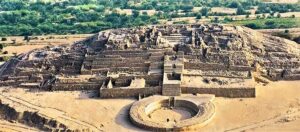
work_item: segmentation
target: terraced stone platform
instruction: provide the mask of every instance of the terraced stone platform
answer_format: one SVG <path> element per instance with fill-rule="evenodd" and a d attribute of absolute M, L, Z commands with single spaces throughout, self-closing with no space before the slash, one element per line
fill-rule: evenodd
<path fill-rule="evenodd" d="M 115 29 L 102 31 L 83 41 L 77 42 L 70 47 L 60 46 L 37 49 L 25 54 L 20 55 L 10 60 L 1 66 L 0 71 L 0 86 L 9 86 L 50 91 L 98 90 L 100 98 L 141 97 L 160 94 L 170 96 L 179 96 L 183 93 L 194 94 L 213 94 L 219 97 L 256 97 L 255 80 L 265 80 L 261 78 L 274 81 L 279 80 L 300 80 L 300 75 L 299 46 L 294 42 L 284 39 L 263 34 L 244 27 L 225 25 L 208 25 L 194 24 L 192 25 L 158 25 L 127 29 Z"/>

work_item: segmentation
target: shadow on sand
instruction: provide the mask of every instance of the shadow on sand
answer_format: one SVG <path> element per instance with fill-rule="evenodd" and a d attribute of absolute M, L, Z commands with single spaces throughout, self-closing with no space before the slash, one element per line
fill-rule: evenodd
<path fill-rule="evenodd" d="M 137 127 L 133 124 L 132 123 L 129 116 L 129 112 L 130 108 L 133 103 L 132 103 L 128 105 L 127 105 L 120 110 L 115 118 L 115 123 L 127 129 L 129 130 L 127 131 L 147 131 L 140 128 Z"/>

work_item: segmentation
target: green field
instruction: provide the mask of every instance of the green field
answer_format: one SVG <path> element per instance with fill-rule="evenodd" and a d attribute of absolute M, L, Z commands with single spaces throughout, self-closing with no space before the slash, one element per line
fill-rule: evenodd
<path fill-rule="evenodd" d="M 59 34 L 85 34 L 96 33 L 103 30 L 115 28 L 121 28 L 134 27 L 152 24 L 159 24 L 160 20 L 170 20 L 174 18 L 187 17 L 196 17 L 197 19 L 206 18 L 210 16 L 230 16 L 233 14 L 227 14 L 223 12 L 212 12 L 212 9 L 216 7 L 227 8 L 235 10 L 236 9 L 235 15 L 250 15 L 249 11 L 257 7 L 255 10 L 255 14 L 259 14 L 296 12 L 300 12 L 300 4 L 268 4 L 264 3 L 259 0 L 0 0 L 0 37 L 11 36 L 27 36 L 36 35 Z M 300 19 L 274 19 L 275 23 L 276 24 L 268 23 L 268 28 L 285 27 L 300 27 L 294 23 Z M 263 23 L 266 19 L 260 19 L 251 23 L 251 21 L 244 21 L 234 22 L 232 23 L 242 24 L 246 23 L 248 27 L 261 28 L 266 27 L 265 23 Z M 145 12 L 140 11 L 153 10 L 156 12 L 150 15 Z M 202 8 L 197 11 L 195 11 L 193 7 Z M 131 13 L 127 14 L 121 12 L 125 10 Z M 216 20 L 213 22 L 218 23 L 223 21 Z M 176 22 L 179 23 L 187 23 L 185 22 Z"/>
<path fill-rule="evenodd" d="M 228 22 L 229 24 L 238 25 L 246 26 L 250 28 L 257 29 L 266 29 L 283 28 L 291 28 L 300 27 L 300 18 L 267 18 L 269 19 L 264 19 L 246 20 L 236 21 Z"/>

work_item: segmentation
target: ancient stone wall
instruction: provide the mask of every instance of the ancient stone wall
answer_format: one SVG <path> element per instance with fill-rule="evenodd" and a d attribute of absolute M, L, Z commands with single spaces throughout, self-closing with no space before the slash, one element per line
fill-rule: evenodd
<path fill-rule="evenodd" d="M 181 91 L 180 84 L 163 84 L 162 95 L 167 96 L 179 96 L 181 95 Z"/>
<path fill-rule="evenodd" d="M 206 125 L 213 117 L 215 113 L 215 108 L 212 102 L 206 102 L 202 100 L 203 102 L 199 101 L 197 102 L 195 98 L 180 99 L 176 99 L 174 100 L 175 104 L 175 107 L 179 107 L 189 109 L 187 110 L 192 111 L 195 113 L 192 118 L 187 119 L 175 122 L 173 125 L 169 125 L 166 123 L 153 121 L 148 115 L 150 113 L 157 109 L 164 107 L 164 108 L 168 108 L 170 104 L 170 99 L 169 99 L 165 96 L 153 96 L 148 98 L 139 101 L 133 104 L 130 110 L 130 118 L 133 124 L 137 125 L 141 128 L 146 129 L 152 131 L 196 131 L 200 128 Z"/>
<path fill-rule="evenodd" d="M 256 97 L 256 92 L 254 87 L 248 88 L 205 88 L 187 87 L 181 87 L 182 93 L 191 94 L 213 94 L 217 97 L 221 97 L 238 98 L 245 98 Z"/>
<path fill-rule="evenodd" d="M 226 70 L 227 68 L 227 67 L 221 64 L 220 64 L 214 63 L 216 64 L 210 63 L 203 63 L 199 62 L 195 63 L 191 62 L 184 62 L 184 68 L 187 69 L 203 70 Z"/>
<path fill-rule="evenodd" d="M 100 98 L 112 98 L 129 97 L 138 97 L 140 95 L 146 95 L 146 96 L 150 95 L 161 94 L 161 87 L 157 86 L 159 87 L 154 87 L 136 88 L 104 88 L 100 89 Z"/>
<path fill-rule="evenodd" d="M 101 85 L 97 83 L 69 83 L 65 84 L 59 83 L 58 84 L 54 84 L 51 89 L 51 90 L 56 91 L 72 91 L 87 90 L 97 90 L 99 89 Z"/>

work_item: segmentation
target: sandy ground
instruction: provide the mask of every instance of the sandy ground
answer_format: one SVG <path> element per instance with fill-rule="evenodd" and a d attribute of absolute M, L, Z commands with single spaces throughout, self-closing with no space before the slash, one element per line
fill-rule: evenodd
<path fill-rule="evenodd" d="M 7 41 L 0 41 L 0 43 L 9 45 L 5 47 L 4 47 L 3 51 L 8 51 L 9 56 L 10 55 L 14 53 L 16 53 L 18 54 L 27 52 L 37 48 L 44 48 L 42 47 L 53 45 L 53 46 L 60 45 L 67 45 L 72 44 L 76 41 L 79 41 L 88 37 L 89 36 L 91 36 L 91 34 L 80 34 L 76 35 L 55 35 L 37 36 L 29 36 L 36 39 L 34 39 L 29 41 L 30 42 L 25 41 L 23 36 L 14 36 L 6 37 L 7 39 Z M 16 40 L 16 44 L 12 44 L 12 40 Z"/>
<path fill-rule="evenodd" d="M 271 34 L 275 32 L 275 33 L 278 32 L 276 33 L 281 32 L 285 32 L 283 31 L 288 30 L 290 34 L 300 35 L 300 28 L 289 28 L 285 29 L 265 29 L 255 30 L 261 32 L 262 33 Z"/>
<path fill-rule="evenodd" d="M 130 129 L 135 130 L 140 130 L 133 127 L 128 121 L 128 111 L 131 105 L 135 100 L 133 99 L 100 99 L 90 98 L 94 92 L 90 93 L 82 92 L 37 92 L 39 93 L 31 92 L 27 92 L 22 89 L 8 89 L 10 90 L 1 89 L 7 92 L 2 92 L 0 98 L 2 100 L 7 100 L 4 98 L 8 98 L 11 100 L 17 100 L 19 106 L 21 102 L 21 104 L 25 104 L 28 102 L 33 105 L 29 107 L 33 107 L 43 114 L 56 119 L 60 121 L 64 121 L 56 117 L 61 116 L 60 112 L 64 112 L 64 116 L 74 119 L 82 123 L 86 123 L 96 127 L 100 130 L 105 130 L 118 131 L 120 130 L 125 131 L 129 131 Z M 4 103 L 8 101 L 3 101 Z M 67 124 L 69 123 L 63 122 Z"/>
<path fill-rule="evenodd" d="M 214 103 L 216 106 L 216 115 L 212 122 L 210 122 L 207 126 L 202 129 L 205 131 L 256 131 L 265 131 L 278 130 L 280 129 L 286 131 L 300 131 L 300 91 L 299 81 L 294 81 L 290 82 L 284 81 L 276 82 L 269 84 L 266 86 L 257 86 L 257 98 L 241 99 L 215 98 Z M 295 118 L 295 120 L 290 120 L 287 118 Z M 293 113 L 297 113 L 294 116 Z"/>
<path fill-rule="evenodd" d="M 153 111 L 149 116 L 153 121 L 157 122 L 161 122 L 171 124 L 173 124 L 182 120 L 187 119 L 192 117 L 192 115 L 187 109 L 178 107 L 179 108 L 168 109 L 170 108 L 163 108 Z"/>
<path fill-rule="evenodd" d="M 28 52 L 32 50 L 45 47 L 47 45 L 23 45 L 19 46 L 8 46 L 3 49 L 3 51 L 8 51 L 8 55 L 9 53 L 10 55 L 14 53 L 19 54 Z"/>
<path fill-rule="evenodd" d="M 29 127 L 22 124 L 16 123 L 12 123 L 4 120 L 0 120 L 0 131 L 9 132 L 34 132 L 38 131 L 37 129 L 33 128 L 29 128 Z"/>
<path fill-rule="evenodd" d="M 257 88 L 257 98 L 233 98 L 235 99 L 217 97 L 214 101 L 216 108 L 216 115 L 212 121 L 206 126 L 201 129 L 201 131 L 247 131 L 300 131 L 300 81 L 281 81 L 279 82 L 273 82 L 265 86 L 259 85 Z M 68 116 L 81 122 L 85 122 L 96 127 L 100 130 L 107 131 L 143 131 L 129 123 L 128 112 L 131 105 L 135 100 L 133 99 L 106 99 L 90 98 L 94 96 L 94 92 L 32 92 L 27 92 L 22 89 L 11 89 L 1 88 L 1 93 L 0 100 L 7 97 L 12 98 L 16 98 L 25 102 L 29 102 L 33 105 L 38 106 L 42 109 L 45 108 L 44 112 L 47 114 L 57 114 L 50 109 L 54 109 L 65 112 L 65 116 Z"/>

